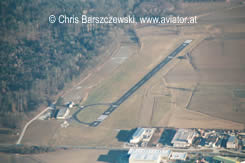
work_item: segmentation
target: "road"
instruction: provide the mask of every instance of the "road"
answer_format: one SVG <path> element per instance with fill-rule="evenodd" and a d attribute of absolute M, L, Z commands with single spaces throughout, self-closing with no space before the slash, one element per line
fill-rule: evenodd
<path fill-rule="evenodd" d="M 163 60 L 149 72 L 138 82 L 130 89 L 124 94 L 116 101 L 110 105 L 108 109 L 101 115 L 103 116 L 107 116 L 101 120 L 99 119 L 98 119 L 91 123 L 90 124 L 91 127 L 95 127 L 97 126 L 108 116 L 116 109 L 126 100 L 138 89 L 145 83 L 154 75 L 169 62 L 180 52 L 187 46 L 189 45 L 192 40 L 186 40 Z"/>
<path fill-rule="evenodd" d="M 50 109 L 52 108 L 48 107 L 46 108 L 32 119 L 26 123 L 18 139 L 16 143 L 17 145 L 20 144 L 21 144 L 21 142 L 26 131 L 26 130 L 31 123 L 37 119 L 44 113 Z"/>
<path fill-rule="evenodd" d="M 85 122 L 81 121 L 77 118 L 77 114 L 81 113 L 79 112 L 89 107 L 94 106 L 108 105 L 109 106 L 112 104 L 110 103 L 98 103 L 96 104 L 92 104 L 81 106 L 74 114 L 73 112 L 72 118 L 76 121 L 81 124 L 90 125 L 90 123 Z"/>
<path fill-rule="evenodd" d="M 148 147 L 146 148 L 153 149 L 164 149 L 173 151 L 178 152 L 185 152 L 195 154 L 201 153 L 206 155 L 213 156 L 222 155 L 220 156 L 237 157 L 245 158 L 245 153 L 241 152 L 242 151 L 237 151 L 221 148 L 210 148 L 206 147 L 200 148 L 186 148 L 188 149 L 175 148 L 170 146 L 166 146 L 161 148 L 152 147 Z M 130 147 L 116 146 L 91 146 L 75 145 L 77 146 L 71 145 L 63 145 L 61 146 L 46 146 L 56 150 L 63 149 L 69 150 L 70 149 L 76 149 L 95 150 L 115 150 L 119 151 L 123 150 L 123 151 L 131 149 Z M 14 144 L 0 144 L 0 148 L 3 149 L 9 148 L 7 149 L 14 148 L 12 149 L 16 148 L 12 145 Z M 140 148 L 138 149 L 143 149 L 140 147 L 134 147 L 135 149 Z M 26 147 L 32 147 L 27 145 Z M 39 146 L 42 147 L 44 146 Z"/>
<path fill-rule="evenodd" d="M 200 153 L 211 156 L 215 156 L 220 155 L 225 156 L 240 157 L 244 158 L 245 156 L 245 154 L 241 152 L 227 149 L 221 148 L 210 148 L 206 147 L 198 148 L 188 148 L 186 149 L 176 148 L 169 146 L 167 147 L 160 148 L 152 147 L 154 148 L 150 147 L 149 149 L 163 149 L 170 150 L 176 152 L 185 152 L 194 154 L 198 154 Z M 65 145 L 67 146 L 56 146 L 52 148 L 61 149 L 77 149 L 96 150 L 114 150 L 123 151 L 131 149 L 130 147 L 128 148 L 127 148 L 120 146 L 81 146 L 79 145 L 75 146 L 71 146 Z M 143 149 L 140 147 L 134 147 L 134 149 Z"/>
<path fill-rule="evenodd" d="M 184 42 L 171 53 L 162 61 L 156 66 L 148 73 L 137 83 L 123 95 L 115 102 L 109 105 L 109 108 L 101 115 L 106 117 L 102 118 L 104 119 L 98 120 L 98 119 L 91 123 L 80 122 L 82 121 L 78 120 L 77 115 L 81 110 L 85 108 L 86 107 L 81 108 L 76 112 L 73 114 L 73 118 L 78 122 L 84 124 L 86 124 L 92 127 L 96 127 L 97 126 L 104 120 L 116 109 L 126 100 L 138 89 L 145 83 L 162 68 L 170 61 L 180 52 L 187 46 L 188 46 L 191 41 L 192 40 L 187 40 Z M 48 107 L 45 109 L 28 122 L 27 122 L 22 131 L 16 144 L 20 144 L 26 131 L 26 130 L 31 123 L 37 119 L 45 112 L 51 108 L 49 107 Z M 102 105 L 100 104 L 93 104 L 86 106 L 87 107 L 93 105 Z M 104 105 L 108 105 L 108 104 L 101 104 Z"/>

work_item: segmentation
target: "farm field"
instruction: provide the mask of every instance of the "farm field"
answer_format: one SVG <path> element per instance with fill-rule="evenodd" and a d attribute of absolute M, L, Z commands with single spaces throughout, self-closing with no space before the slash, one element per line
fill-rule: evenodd
<path fill-rule="evenodd" d="M 177 105 L 181 108 L 198 112 L 203 113 L 211 117 L 240 123 L 240 125 L 245 124 L 244 117 L 244 97 L 243 97 L 245 85 L 245 76 L 244 72 L 245 64 L 244 46 L 245 48 L 244 22 L 239 20 L 244 19 L 244 7 L 234 9 L 207 17 L 203 17 L 199 22 L 214 22 L 211 28 L 214 31 L 194 49 L 189 54 L 188 61 L 183 61 L 179 64 L 166 75 L 166 80 L 169 85 L 181 88 L 188 88 L 187 85 L 193 85 L 189 94 L 190 98 L 181 104 L 178 104 L 182 99 L 177 100 Z M 187 94 L 189 93 L 182 90 L 176 90 L 176 97 L 182 98 L 178 94 Z"/>
<path fill-rule="evenodd" d="M 224 19 L 219 14 L 217 19 L 222 21 L 222 26 L 218 21 L 215 25 L 208 24 L 207 18 L 200 20 L 200 24 L 192 26 L 181 26 L 180 28 L 168 26 L 148 26 L 137 28 L 137 33 L 141 42 L 141 47 L 133 52 L 102 79 L 98 72 L 94 72 L 90 77 L 79 85 L 79 89 L 90 88 L 82 92 L 85 96 L 79 105 L 84 105 L 98 103 L 110 103 L 116 100 L 164 58 L 186 39 L 192 39 L 193 41 L 189 48 L 180 53 L 179 56 L 185 56 L 185 59 L 174 59 L 154 76 L 138 90 L 105 120 L 97 127 L 93 128 L 83 124 L 80 124 L 73 120 L 68 128 L 60 128 L 61 121 L 57 122 L 59 124 L 51 124 L 54 122 L 46 122 L 46 125 L 56 126 L 52 131 L 45 129 L 45 125 L 39 126 L 37 131 L 35 123 L 31 125 L 23 140 L 23 143 L 47 145 L 88 145 L 92 146 L 101 145 L 121 146 L 123 142 L 119 142 L 116 138 L 119 130 L 123 129 L 127 130 L 141 126 L 199 128 L 211 128 L 240 129 L 244 129 L 244 110 L 245 106 L 244 93 L 244 63 L 245 59 L 243 54 L 245 42 L 243 40 L 244 24 L 225 23 Z M 97 106 L 93 109 L 88 109 L 80 112 L 78 115 L 80 121 L 90 122 L 96 119 L 107 107 L 101 107 Z M 120 54 L 121 57 L 128 52 L 126 47 Z M 44 131 L 51 131 L 42 139 Z M 89 85 L 89 81 L 96 82 L 94 86 Z M 238 9 L 240 12 L 244 10 Z M 234 15 L 236 18 L 236 11 Z"/>

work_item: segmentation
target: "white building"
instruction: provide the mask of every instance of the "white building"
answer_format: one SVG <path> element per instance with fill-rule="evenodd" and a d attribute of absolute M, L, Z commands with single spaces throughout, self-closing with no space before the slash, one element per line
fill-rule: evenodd
<path fill-rule="evenodd" d="M 66 104 L 66 105 L 68 108 L 72 108 L 74 105 L 75 104 L 71 101 Z"/>
<path fill-rule="evenodd" d="M 130 139 L 130 143 L 135 143 L 135 144 L 140 142 L 143 138 L 143 135 L 145 132 L 144 128 L 137 128 L 137 129 L 134 133 L 132 137 L 132 139 Z"/>
<path fill-rule="evenodd" d="M 190 129 L 178 129 L 176 133 L 171 142 L 172 143 L 174 147 L 187 147 L 191 145 L 193 141 L 193 140 L 197 133 L 194 130 Z"/>
<path fill-rule="evenodd" d="M 154 128 L 137 128 L 137 129 L 130 140 L 130 143 L 136 144 L 142 141 L 147 142 L 149 142 L 155 130 Z"/>
<path fill-rule="evenodd" d="M 130 155 L 129 159 L 129 163 L 160 163 L 161 161 L 168 160 L 171 153 L 171 151 L 170 150 L 158 149 L 140 148 L 142 149 L 130 149 L 128 153 Z"/>
<path fill-rule="evenodd" d="M 187 153 L 185 152 L 172 152 L 170 156 L 170 160 L 181 160 L 185 161 L 187 157 Z"/>
<path fill-rule="evenodd" d="M 68 116 L 70 112 L 70 109 L 68 108 L 63 108 L 59 109 L 59 110 L 56 118 L 59 119 L 66 119 Z"/>
<path fill-rule="evenodd" d="M 234 149 L 238 148 L 238 138 L 237 140 L 236 136 L 230 136 L 227 142 L 226 147 L 232 149 Z"/>

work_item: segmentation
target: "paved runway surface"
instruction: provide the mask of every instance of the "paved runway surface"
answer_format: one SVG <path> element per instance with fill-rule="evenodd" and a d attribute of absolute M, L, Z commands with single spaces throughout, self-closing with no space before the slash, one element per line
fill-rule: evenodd
<path fill-rule="evenodd" d="M 170 61 L 180 52 L 187 46 L 189 45 L 192 40 L 187 40 L 184 42 L 177 48 L 171 53 L 163 60 L 148 73 L 138 82 L 130 89 L 124 94 L 116 101 L 110 105 L 108 109 L 96 120 L 93 122 L 88 125 L 95 128 L 97 126 L 104 120 L 116 109 L 126 100 L 138 89 L 154 75 Z"/>

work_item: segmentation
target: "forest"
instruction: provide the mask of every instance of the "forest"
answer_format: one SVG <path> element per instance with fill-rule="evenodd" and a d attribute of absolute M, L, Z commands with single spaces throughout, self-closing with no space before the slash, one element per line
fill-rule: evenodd
<path fill-rule="evenodd" d="M 146 7 L 148 2 L 145 0 L 58 0 L 54 1 L 46 0 L 1 0 L 0 3 L 0 93 L 0 126 L 12 128 L 17 128 L 20 121 L 23 115 L 36 109 L 42 104 L 48 105 L 54 100 L 54 96 L 65 87 L 65 85 L 81 74 L 86 67 L 89 61 L 100 54 L 100 48 L 109 44 L 111 40 L 108 35 L 109 31 L 117 25 L 98 24 L 96 25 L 82 24 L 62 24 L 56 23 L 52 24 L 48 22 L 49 15 L 55 15 L 64 14 L 68 16 L 75 15 L 79 17 L 84 13 L 88 15 L 107 16 L 107 15 L 120 16 L 124 16 L 128 14 L 144 15 L 144 11 L 145 5 L 141 5 L 146 1 Z M 154 1 L 154 3 L 164 5 L 166 2 L 159 0 Z M 134 33 L 133 29 L 128 32 Z M 147 10 L 148 12 L 155 10 Z"/>

